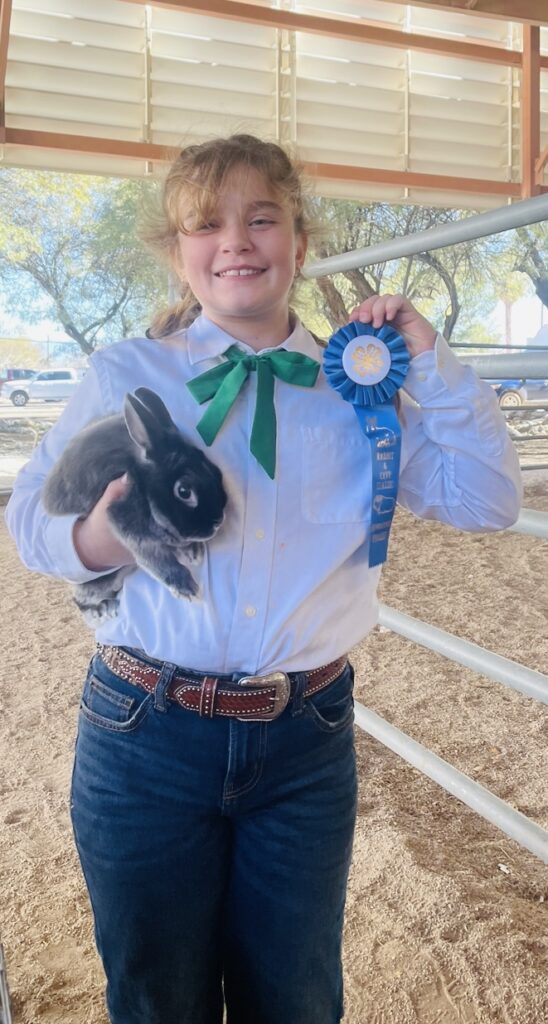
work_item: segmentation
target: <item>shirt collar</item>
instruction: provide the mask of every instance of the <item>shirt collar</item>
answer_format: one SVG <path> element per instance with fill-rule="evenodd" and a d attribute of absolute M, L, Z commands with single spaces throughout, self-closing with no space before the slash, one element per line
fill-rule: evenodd
<path fill-rule="evenodd" d="M 299 352 L 321 362 L 321 350 L 310 333 L 302 324 L 297 316 L 293 314 L 293 328 L 287 339 L 279 345 L 263 349 L 258 353 L 245 343 L 230 335 L 208 319 L 205 315 L 201 314 L 186 330 L 187 348 L 189 361 L 191 365 L 220 356 L 232 345 L 236 344 L 245 351 L 255 355 L 283 348 L 288 351 Z"/>

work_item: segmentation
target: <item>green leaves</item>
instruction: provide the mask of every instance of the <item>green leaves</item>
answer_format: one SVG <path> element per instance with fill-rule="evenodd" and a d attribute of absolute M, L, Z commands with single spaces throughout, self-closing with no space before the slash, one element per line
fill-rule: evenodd
<path fill-rule="evenodd" d="M 56 319 L 86 354 L 124 335 L 145 332 L 152 309 L 166 300 L 167 284 L 165 271 L 159 268 L 138 239 L 136 228 L 143 202 L 153 187 L 149 182 L 97 178 L 87 176 L 5 169 L 0 172 L 0 277 L 5 307 L 24 321 L 39 322 L 41 318 Z"/>

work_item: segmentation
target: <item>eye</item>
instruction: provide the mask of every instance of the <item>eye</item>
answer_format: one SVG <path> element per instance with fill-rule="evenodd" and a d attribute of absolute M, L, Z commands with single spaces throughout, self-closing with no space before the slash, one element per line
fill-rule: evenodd
<path fill-rule="evenodd" d="M 195 508 L 198 503 L 196 492 L 192 489 L 182 480 L 178 480 L 175 484 L 174 489 L 174 494 L 177 499 L 190 508 Z"/>
<path fill-rule="evenodd" d="M 274 224 L 275 222 L 271 219 L 263 217 L 255 217 L 251 222 L 252 226 L 257 226 L 261 227 L 266 225 L 267 226 Z"/>

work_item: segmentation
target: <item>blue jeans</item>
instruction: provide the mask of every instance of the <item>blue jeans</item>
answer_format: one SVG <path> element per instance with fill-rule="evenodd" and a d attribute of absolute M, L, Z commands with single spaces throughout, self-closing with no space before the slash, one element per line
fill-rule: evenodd
<path fill-rule="evenodd" d="M 77 846 L 94 913 L 97 945 L 107 975 L 107 1003 L 112 1024 L 222 1024 L 225 1003 L 228 1024 L 337 1024 L 343 1015 L 341 949 L 344 904 L 356 810 L 356 779 L 353 734 L 352 667 L 348 666 L 328 688 L 303 701 L 304 676 L 292 676 L 298 693 L 278 719 L 268 722 L 243 722 L 233 718 L 204 719 L 164 698 L 173 667 L 166 665 L 153 695 L 119 678 L 96 656 L 92 661 L 84 689 L 72 786 L 72 817 Z"/>

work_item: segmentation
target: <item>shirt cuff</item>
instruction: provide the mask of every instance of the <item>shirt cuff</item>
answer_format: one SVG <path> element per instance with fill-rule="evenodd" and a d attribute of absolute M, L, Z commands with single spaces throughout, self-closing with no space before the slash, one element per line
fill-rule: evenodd
<path fill-rule="evenodd" d="M 403 388 L 419 406 L 423 401 L 433 397 L 444 390 L 456 391 L 467 381 L 467 368 L 461 364 L 441 334 L 437 334 L 434 349 L 425 351 L 411 359 Z"/>
<path fill-rule="evenodd" d="M 75 584 L 87 582 L 98 578 L 115 570 L 111 569 L 100 572 L 90 570 L 85 567 L 79 558 L 73 540 L 73 531 L 75 523 L 80 517 L 76 514 L 50 517 L 45 532 L 45 543 L 53 563 L 58 569 L 60 575 L 68 582 Z"/>

